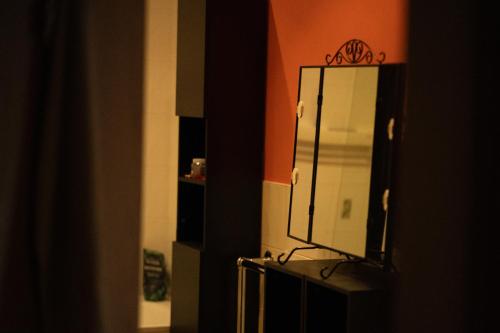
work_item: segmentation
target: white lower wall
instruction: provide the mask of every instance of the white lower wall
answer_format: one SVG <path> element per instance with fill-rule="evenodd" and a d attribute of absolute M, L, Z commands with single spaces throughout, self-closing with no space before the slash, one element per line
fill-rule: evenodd
<path fill-rule="evenodd" d="M 290 193 L 290 185 L 268 181 L 263 181 L 263 187 L 262 210 L 262 230 L 261 256 L 267 250 L 271 251 L 274 259 L 276 260 L 279 254 L 290 251 L 294 248 L 308 246 L 306 244 L 287 237 L 287 232 L 288 216 Z M 317 259 L 330 259 L 339 257 L 334 252 L 323 250 L 302 250 L 294 253 L 292 260 Z"/>

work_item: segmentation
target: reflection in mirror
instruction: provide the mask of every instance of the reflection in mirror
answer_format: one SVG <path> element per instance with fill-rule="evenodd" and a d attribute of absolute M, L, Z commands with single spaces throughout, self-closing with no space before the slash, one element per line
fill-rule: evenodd
<path fill-rule="evenodd" d="M 291 202 L 289 216 L 289 235 L 304 241 L 308 240 L 309 220 L 309 207 L 311 195 L 315 138 L 316 132 L 317 107 L 317 99 L 319 90 L 320 74 L 320 68 L 301 68 L 300 78 L 299 99 L 297 107 L 299 116 L 297 117 L 296 140 L 294 166 L 291 195 Z"/>
<path fill-rule="evenodd" d="M 320 127 L 314 209 L 314 221 L 312 231 L 312 243 L 332 248 L 361 257 L 365 257 L 370 188 L 370 182 L 377 92 L 378 66 L 364 66 L 362 67 L 341 67 L 325 68 L 323 90 L 323 103 Z"/>

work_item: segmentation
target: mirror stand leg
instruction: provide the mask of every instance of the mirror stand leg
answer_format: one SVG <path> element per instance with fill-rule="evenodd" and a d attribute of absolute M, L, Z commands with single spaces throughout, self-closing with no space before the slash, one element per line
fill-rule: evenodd
<path fill-rule="evenodd" d="M 282 253 L 278 256 L 277 260 L 280 265 L 283 265 L 287 263 L 295 251 L 300 250 L 304 250 L 317 249 L 320 247 L 316 246 L 313 246 L 309 247 L 297 247 L 292 250 L 284 260 L 282 260 L 282 258 L 285 254 L 286 253 Z"/>
<path fill-rule="evenodd" d="M 326 273 L 329 268 L 330 267 L 325 267 L 321 269 L 320 274 L 323 279 L 327 279 L 335 272 L 338 267 L 344 264 L 354 264 L 362 262 L 364 260 L 358 259 L 345 259 L 337 262 L 331 269 L 328 273 Z"/>

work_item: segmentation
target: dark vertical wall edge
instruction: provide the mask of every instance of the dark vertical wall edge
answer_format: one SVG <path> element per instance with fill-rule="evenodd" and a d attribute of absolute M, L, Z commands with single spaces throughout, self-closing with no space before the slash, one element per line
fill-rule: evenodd
<path fill-rule="evenodd" d="M 394 316 L 395 332 L 483 332 L 470 328 L 484 319 L 477 309 L 485 297 L 479 294 L 484 290 L 476 283 L 492 263 L 487 258 L 491 258 L 491 253 L 480 251 L 476 247 L 485 236 L 484 222 L 485 212 L 477 211 L 479 198 L 488 196 L 478 193 L 478 179 L 492 178 L 494 174 L 484 175 L 488 168 L 481 164 L 484 160 L 477 158 L 481 143 L 477 141 L 476 131 L 488 126 L 477 122 L 476 114 L 484 111 L 476 107 L 484 104 L 478 97 L 477 77 L 483 72 L 496 69 L 483 56 L 489 46 L 479 47 L 476 15 L 474 2 L 465 0 L 457 1 L 444 0 L 439 2 L 421 1 L 410 2 L 410 18 L 408 88 L 408 99 L 397 182 L 398 196 L 394 214 L 396 226 L 395 238 L 400 266 L 400 276 L 397 290 Z"/>

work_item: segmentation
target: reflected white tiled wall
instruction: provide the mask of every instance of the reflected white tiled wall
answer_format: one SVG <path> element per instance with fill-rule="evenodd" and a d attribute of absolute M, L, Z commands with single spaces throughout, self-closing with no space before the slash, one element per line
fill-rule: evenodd
<path fill-rule="evenodd" d="M 171 254 L 172 242 L 175 238 L 176 226 L 177 161 L 178 149 L 178 119 L 175 115 L 176 44 L 177 18 L 177 0 L 148 0 L 146 4 L 147 9 L 145 37 L 144 117 L 143 176 L 142 201 L 142 248 L 149 248 L 163 252 L 166 256 L 168 272 L 171 272 Z"/>
<path fill-rule="evenodd" d="M 280 253 L 288 252 L 294 248 L 308 246 L 306 244 L 287 237 L 287 231 L 288 215 L 290 192 L 290 185 L 268 181 L 263 181 L 263 187 L 262 210 L 262 233 L 261 256 L 266 250 L 270 250 L 275 260 Z M 292 260 L 317 259 L 324 259 L 339 258 L 336 254 L 330 251 L 314 249 L 316 250 L 304 250 L 297 252 L 293 255 Z"/>

